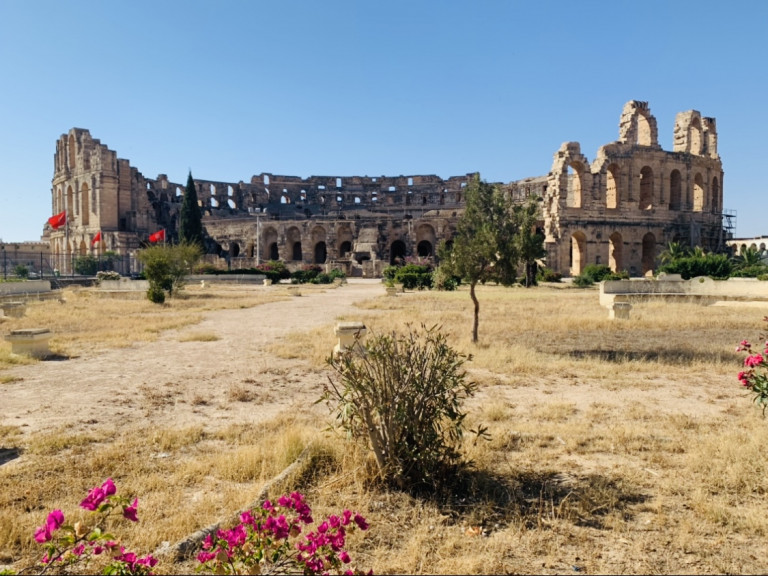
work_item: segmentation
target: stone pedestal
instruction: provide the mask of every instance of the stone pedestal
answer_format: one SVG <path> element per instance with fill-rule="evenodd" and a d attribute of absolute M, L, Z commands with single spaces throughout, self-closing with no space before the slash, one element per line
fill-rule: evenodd
<path fill-rule="evenodd" d="M 333 350 L 334 357 L 335 356 L 351 348 L 365 336 L 366 328 L 364 324 L 360 322 L 339 322 L 333 331 L 339 339 Z"/>
<path fill-rule="evenodd" d="M 5 340 L 10 342 L 12 347 L 12 354 L 26 355 L 38 358 L 44 358 L 51 355 L 48 344 L 48 342 L 52 334 L 49 329 L 34 328 L 32 329 L 21 329 L 11 331 L 9 335 L 5 336 Z"/>
<path fill-rule="evenodd" d="M 630 312 L 632 307 L 630 303 L 626 302 L 614 302 L 609 309 L 609 319 L 630 319 Z"/>
<path fill-rule="evenodd" d="M 26 304 L 23 302 L 6 302 L 4 303 L 0 303 L 0 308 L 3 312 L 5 316 L 17 318 L 20 318 L 24 316 L 26 309 Z"/>
<path fill-rule="evenodd" d="M 271 286 L 272 284 L 272 280 L 267 278 L 266 277 L 263 281 L 263 285 L 266 286 Z"/>

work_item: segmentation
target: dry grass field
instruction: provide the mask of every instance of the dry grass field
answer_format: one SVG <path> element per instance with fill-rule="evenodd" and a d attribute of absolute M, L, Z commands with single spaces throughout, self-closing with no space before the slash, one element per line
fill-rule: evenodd
<path fill-rule="evenodd" d="M 89 488 L 112 476 L 121 493 L 139 496 L 139 525 L 118 528 L 125 544 L 140 553 L 153 552 L 250 505 L 264 486 L 309 446 L 310 462 L 274 490 L 302 490 L 318 516 L 352 507 L 368 517 L 372 529 L 351 539 L 349 550 L 357 566 L 382 573 L 765 573 L 768 520 L 763 508 L 768 487 L 765 447 L 768 443 L 768 423 L 736 380 L 742 357 L 733 350 L 741 339 L 757 340 L 766 307 L 743 305 L 703 307 L 695 304 L 652 302 L 635 304 L 629 321 L 610 320 L 595 291 L 550 285 L 531 289 L 480 286 L 480 344 L 470 343 L 471 302 L 465 288 L 453 293 L 417 292 L 386 297 L 381 289 L 338 313 L 267 340 L 243 366 L 198 352 L 199 364 L 185 364 L 173 386 L 136 387 L 143 416 L 131 422 L 96 406 L 92 425 L 62 420 L 46 424 L 46 410 L 33 411 L 35 421 L 5 414 L 0 422 L 0 448 L 20 450 L 20 457 L 0 466 L 0 565 L 27 566 L 40 552 L 31 535 L 53 507 L 79 518 L 77 505 Z M 336 320 L 362 320 L 371 332 L 402 330 L 407 323 L 441 325 L 455 348 L 474 356 L 466 366 L 480 390 L 467 404 L 470 428 L 480 422 L 489 428 L 490 441 L 466 442 L 465 450 L 475 467 L 441 498 L 417 498 L 381 488 L 375 481 L 371 460 L 330 431 L 326 409 L 314 403 L 327 376 L 324 360 L 334 344 L 332 328 Z M 186 297 L 158 307 L 143 301 L 103 300 L 90 293 L 67 295 L 67 302 L 30 303 L 26 318 L 14 322 L 37 325 L 43 318 L 62 335 L 52 343 L 61 361 L 18 365 L 4 342 L 0 346 L 0 405 L 33 380 L 35 370 L 85 366 L 120 346 L 126 355 L 150 350 L 135 343 L 164 337 L 177 349 L 218 350 L 231 345 L 227 330 L 236 314 L 275 330 L 296 312 L 293 300 L 276 287 L 253 294 L 188 291 Z M 346 297 L 345 288 L 307 290 L 299 300 L 322 311 Z M 189 572 L 193 564 L 164 562 L 155 567 L 158 573 Z M 177 407 L 197 412 L 202 418 L 175 417 Z M 204 387 L 191 388 L 207 369 L 220 377 L 205 376 Z"/>

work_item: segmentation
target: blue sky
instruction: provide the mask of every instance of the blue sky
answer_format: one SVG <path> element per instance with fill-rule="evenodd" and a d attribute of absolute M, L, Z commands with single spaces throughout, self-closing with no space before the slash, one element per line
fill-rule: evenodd
<path fill-rule="evenodd" d="M 237 182 L 263 172 L 300 176 L 435 174 L 446 177 L 477 171 L 488 181 L 509 181 L 548 173 L 554 153 L 564 141 L 578 141 L 590 162 L 600 146 L 618 139 L 618 120 L 626 101 L 647 100 L 658 123 L 660 145 L 671 151 L 675 113 L 692 109 L 716 118 L 724 170 L 724 208 L 736 211 L 736 237 L 767 234 L 763 167 L 768 124 L 765 113 L 768 90 L 768 2 L 692 0 L 473 1 L 199 0 L 0 0 L 0 238 L 7 242 L 39 239 L 51 209 L 50 192 L 56 139 L 73 127 L 84 128 L 151 179 L 162 173 L 183 184 L 190 169 L 196 178 Z"/>

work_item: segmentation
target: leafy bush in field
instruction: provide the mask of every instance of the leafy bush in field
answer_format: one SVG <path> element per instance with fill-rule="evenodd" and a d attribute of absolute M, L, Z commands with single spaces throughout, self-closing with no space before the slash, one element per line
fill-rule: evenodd
<path fill-rule="evenodd" d="M 724 279 L 729 277 L 733 269 L 732 263 L 728 256 L 724 254 L 704 254 L 699 252 L 688 256 L 681 257 L 663 264 L 659 267 L 659 271 L 671 274 L 678 274 L 685 280 L 697 277 L 710 277 L 714 279 Z"/>
<path fill-rule="evenodd" d="M 462 366 L 469 357 L 452 349 L 437 326 L 416 331 L 409 326 L 406 334 L 372 334 L 364 343 L 356 341 L 356 345 L 327 361 L 336 374 L 336 379 L 330 378 L 322 398 L 336 416 L 339 426 L 352 438 L 374 453 L 381 479 L 402 489 L 417 490 L 439 488 L 461 464 L 459 445 L 463 435 L 465 414 L 461 407 L 461 401 L 475 394 L 476 384 L 467 380 L 467 373 Z"/>
<path fill-rule="evenodd" d="M 562 275 L 559 273 L 549 268 L 545 267 L 539 267 L 537 273 L 537 281 L 542 282 L 560 282 L 562 279 Z"/>
<path fill-rule="evenodd" d="M 25 279 L 29 277 L 29 268 L 22 264 L 20 264 L 15 266 L 14 270 L 14 274 L 19 278 Z"/>
<path fill-rule="evenodd" d="M 442 267 L 437 267 L 432 274 L 432 287 L 438 290 L 451 291 L 455 290 L 460 285 L 460 278 L 451 275 Z"/>
<path fill-rule="evenodd" d="M 430 289 L 432 286 L 432 271 L 431 267 L 425 265 L 407 264 L 398 268 L 394 276 L 394 282 L 402 284 L 404 289 Z"/>
<path fill-rule="evenodd" d="M 139 251 L 138 258 L 144 265 L 143 272 L 150 285 L 147 293 L 148 299 L 156 303 L 162 303 L 165 299 L 165 291 L 171 296 L 183 288 L 185 276 L 190 273 L 201 256 L 201 250 L 197 244 L 181 244 L 177 245 L 157 245 Z"/>
<path fill-rule="evenodd" d="M 82 275 L 95 275 L 98 268 L 98 261 L 93 255 L 87 254 L 76 257 L 73 264 L 75 272 Z"/>

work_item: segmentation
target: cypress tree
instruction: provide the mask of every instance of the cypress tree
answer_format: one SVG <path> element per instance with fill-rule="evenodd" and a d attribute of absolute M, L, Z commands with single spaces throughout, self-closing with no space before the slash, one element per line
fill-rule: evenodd
<path fill-rule="evenodd" d="M 190 170 L 187 183 L 180 212 L 179 225 L 179 242 L 197 245 L 201 248 L 204 248 L 202 220 L 197 194 L 196 188 Z"/>

